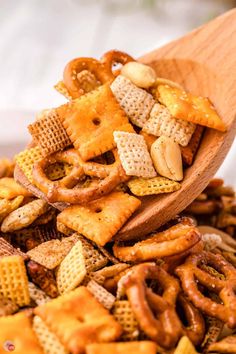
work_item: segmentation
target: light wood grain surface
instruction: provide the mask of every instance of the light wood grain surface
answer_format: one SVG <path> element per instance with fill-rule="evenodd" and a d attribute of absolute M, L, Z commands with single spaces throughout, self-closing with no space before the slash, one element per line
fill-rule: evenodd
<path fill-rule="evenodd" d="M 189 91 L 199 95 L 209 97 L 227 126 L 227 133 L 222 133 L 212 129 L 207 129 L 204 135 L 193 165 L 186 170 L 184 179 L 181 183 L 181 189 L 176 192 L 164 195 L 143 198 L 141 207 L 120 232 L 120 236 L 124 239 L 140 235 L 144 235 L 154 230 L 169 220 L 188 206 L 207 185 L 209 181 L 215 174 L 227 154 L 234 139 L 236 131 L 236 61 L 235 57 L 236 49 L 236 8 L 178 40 L 173 42 L 142 57 L 141 60 L 154 68 L 159 76 L 177 81 Z"/>

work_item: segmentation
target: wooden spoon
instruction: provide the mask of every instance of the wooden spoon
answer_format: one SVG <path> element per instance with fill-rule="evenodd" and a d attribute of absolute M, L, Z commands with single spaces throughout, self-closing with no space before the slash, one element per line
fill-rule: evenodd
<path fill-rule="evenodd" d="M 221 133 L 212 129 L 207 129 L 205 133 L 193 165 L 187 169 L 182 183 L 182 187 L 179 191 L 169 194 L 144 198 L 141 207 L 121 230 L 118 235 L 117 239 L 129 239 L 141 236 L 154 230 L 169 220 L 188 206 L 203 190 L 214 175 L 226 156 L 235 136 L 236 128 L 236 10 L 234 9 L 206 24 L 183 37 L 141 57 L 140 61 L 153 67 L 156 71 L 158 76 L 176 81 L 192 93 L 209 97 L 227 126 L 227 133 Z"/>

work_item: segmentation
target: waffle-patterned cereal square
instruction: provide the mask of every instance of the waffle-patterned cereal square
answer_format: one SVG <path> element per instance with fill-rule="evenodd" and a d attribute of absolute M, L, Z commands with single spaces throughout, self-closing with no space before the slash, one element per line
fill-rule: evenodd
<path fill-rule="evenodd" d="M 0 259 L 0 295 L 10 299 L 20 306 L 25 306 L 29 305 L 30 301 L 28 282 L 25 265 L 22 257 L 17 255 L 7 256 Z"/>
<path fill-rule="evenodd" d="M 43 156 L 41 148 L 38 146 L 32 148 L 24 150 L 17 155 L 15 157 L 16 164 L 18 165 L 28 180 L 32 183 L 34 183 L 33 177 L 32 176 L 32 172 L 34 163 L 39 161 L 41 160 Z"/>
<path fill-rule="evenodd" d="M 126 341 L 134 340 L 138 338 L 140 333 L 138 323 L 135 317 L 129 301 L 127 300 L 117 300 L 114 305 L 113 310 L 113 314 L 115 318 L 120 324 L 123 328 L 122 339 Z"/>
<path fill-rule="evenodd" d="M 58 108 L 58 111 L 64 126 L 69 136 L 75 147 L 80 153 L 83 160 L 91 159 L 113 149 L 115 146 L 113 135 L 114 130 L 134 131 L 132 127 L 129 123 L 124 111 L 120 107 L 110 89 L 108 85 L 103 85 L 97 89 L 72 101 L 72 102 Z"/>
<path fill-rule="evenodd" d="M 0 317 L 10 315 L 17 311 L 19 308 L 17 304 L 11 300 L 3 297 L 0 297 Z"/>
<path fill-rule="evenodd" d="M 183 146 L 189 145 L 188 144 L 196 127 L 196 125 L 190 122 L 183 120 L 175 118 L 171 115 L 168 109 L 164 106 L 158 103 L 156 103 L 151 110 L 150 117 L 144 125 L 143 129 L 146 133 L 158 136 L 164 135 L 173 139 L 177 143 Z"/>
<path fill-rule="evenodd" d="M 131 180 L 127 183 L 132 193 L 137 196 L 142 196 L 149 195 L 166 193 L 170 193 L 178 190 L 181 188 L 181 184 L 175 181 L 162 177 L 155 177 L 153 178 L 147 179 L 139 178 L 135 178 Z"/>
<path fill-rule="evenodd" d="M 71 229 L 81 234 L 92 241 L 101 246 L 103 246 L 112 239 L 112 238 L 139 206 L 141 203 L 138 199 L 122 192 L 113 192 L 97 200 L 89 203 L 85 206 L 75 205 L 66 208 L 57 217 L 58 221 L 64 224 Z"/>
<path fill-rule="evenodd" d="M 34 283 L 30 282 L 28 283 L 29 287 L 29 290 L 30 298 L 38 305 L 44 304 L 50 301 L 51 299 L 46 293 L 37 287 Z"/>
<path fill-rule="evenodd" d="M 70 139 L 55 109 L 53 109 L 46 112 L 43 117 L 35 121 L 34 123 L 29 125 L 28 129 L 33 138 L 37 143 L 41 147 L 43 155 L 49 155 L 55 152 L 60 151 L 71 145 Z"/>
<path fill-rule="evenodd" d="M 44 354 L 44 351 L 42 349 L 32 328 L 32 320 L 30 316 L 24 312 L 21 312 L 15 315 L 11 316 L 0 317 L 0 329 L 1 327 L 0 336 L 0 353 L 3 354 L 10 351 L 8 345 L 10 346 L 12 344 L 14 347 L 14 353 L 19 354 Z"/>
<path fill-rule="evenodd" d="M 33 320 L 33 329 L 40 344 L 46 354 L 69 354 L 69 353 L 54 333 L 50 331 L 46 324 L 44 322 L 39 316 L 35 316 Z"/>
<path fill-rule="evenodd" d="M 44 242 L 40 244 L 36 247 L 27 252 L 28 256 L 34 261 L 42 265 L 48 269 L 54 269 L 59 265 L 69 252 L 77 240 L 78 239 L 77 235 L 73 235 L 73 236 L 66 238 L 61 241 L 57 239 L 53 239 L 46 242 Z"/>
<path fill-rule="evenodd" d="M 86 238 L 81 235 L 78 235 L 78 239 L 81 241 L 82 245 L 82 250 L 85 262 L 85 265 L 87 273 L 93 272 L 99 269 L 105 267 L 108 262 L 108 258 L 106 257 L 89 242 Z"/>
<path fill-rule="evenodd" d="M 111 83 L 111 89 L 116 98 L 120 105 L 122 107 L 133 124 L 137 126 L 142 128 L 149 117 L 150 112 L 155 102 L 151 94 L 133 84 L 129 79 L 121 75 L 120 75 Z"/>
<path fill-rule="evenodd" d="M 83 254 L 83 247 L 81 241 L 77 241 L 77 242 L 72 248 L 65 258 L 64 258 L 59 267 L 57 273 L 57 286 L 60 294 L 67 293 L 72 290 L 76 288 L 83 280 L 86 274 L 85 260 Z"/>
<path fill-rule="evenodd" d="M 95 281 L 93 279 L 89 281 L 87 285 L 87 288 L 94 296 L 106 309 L 110 310 L 113 306 L 115 302 L 115 296 L 113 295 Z"/>
<path fill-rule="evenodd" d="M 58 338 L 72 354 L 84 353 L 86 345 L 93 342 L 114 341 L 118 339 L 122 331 L 121 326 L 116 322 L 114 318 L 93 296 L 86 287 L 82 286 L 66 294 L 61 296 L 44 305 L 37 307 L 34 311 L 44 322 L 47 326 Z"/>
<path fill-rule="evenodd" d="M 211 103 L 208 98 L 204 97 L 198 96 L 193 95 L 177 88 L 171 87 L 167 85 L 162 85 L 158 86 L 159 96 L 159 101 L 167 107 L 172 115 L 176 118 L 182 119 L 193 123 L 216 129 L 223 132 L 226 130 L 226 126 L 217 113 L 214 107 Z"/>
<path fill-rule="evenodd" d="M 118 151 L 119 156 L 123 167 L 127 175 L 140 177 L 147 178 L 151 178 L 156 176 L 156 172 L 153 166 L 153 164 L 149 153 L 147 147 L 144 137 L 140 135 L 134 133 L 130 133 L 118 131 L 114 131 L 114 138 L 117 145 Z"/>

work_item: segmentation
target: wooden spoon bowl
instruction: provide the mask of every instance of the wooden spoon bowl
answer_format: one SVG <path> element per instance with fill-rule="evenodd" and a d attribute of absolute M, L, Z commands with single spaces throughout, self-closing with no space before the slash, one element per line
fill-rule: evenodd
<path fill-rule="evenodd" d="M 183 37 L 141 57 L 140 61 L 153 67 L 158 76 L 176 81 L 192 93 L 210 98 L 228 128 L 225 134 L 212 129 L 207 128 L 192 166 L 186 170 L 184 179 L 180 190 L 170 194 L 142 198 L 142 206 L 126 224 L 117 235 L 117 239 L 129 239 L 142 236 L 154 230 L 169 220 L 188 206 L 203 190 L 214 175 L 226 156 L 234 139 L 236 130 L 236 10 L 232 10 Z"/>

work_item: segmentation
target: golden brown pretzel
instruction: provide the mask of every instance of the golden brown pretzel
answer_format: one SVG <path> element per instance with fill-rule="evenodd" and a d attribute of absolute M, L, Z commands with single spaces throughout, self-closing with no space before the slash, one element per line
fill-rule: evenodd
<path fill-rule="evenodd" d="M 190 256 L 183 265 L 178 266 L 175 271 L 181 281 L 183 290 L 193 304 L 202 311 L 210 316 L 216 317 L 224 322 L 231 328 L 236 328 L 236 298 L 235 294 L 236 288 L 236 269 L 220 255 L 204 251 L 204 252 Z M 199 287 L 200 283 L 211 292 L 216 293 L 222 302 L 223 303 L 217 303 L 211 299 L 205 296 L 200 292 Z M 224 275 L 225 279 L 221 279 L 200 268 L 201 266 L 205 266 L 209 265 L 219 273 Z"/>
<path fill-rule="evenodd" d="M 178 294 L 180 290 L 179 284 L 177 280 L 160 267 L 152 263 L 143 263 L 132 268 L 132 271 L 125 276 L 124 284 L 125 290 L 135 316 L 138 321 L 141 328 L 147 336 L 165 348 L 171 348 L 176 344 L 182 333 L 182 327 L 175 310 L 175 306 Z M 162 295 L 155 294 L 151 289 L 147 287 L 145 281 L 148 279 L 155 279 L 163 291 Z"/>
<path fill-rule="evenodd" d="M 115 162 L 112 167 L 106 167 L 106 165 L 101 165 L 89 162 L 84 162 L 81 158 L 78 152 L 74 149 L 70 149 L 63 152 L 58 152 L 35 163 L 33 167 L 33 176 L 35 185 L 46 195 L 49 202 L 54 202 L 59 201 L 74 204 L 82 204 L 97 199 L 110 192 L 120 183 L 127 180 L 127 177 L 119 161 Z M 57 162 L 65 162 L 74 166 L 68 176 L 59 181 L 52 181 L 45 175 L 45 169 L 51 164 Z M 85 174 L 86 175 L 105 179 L 94 181 L 89 187 L 79 188 L 73 188 Z"/>
<path fill-rule="evenodd" d="M 97 81 L 100 85 L 112 80 L 114 78 L 112 73 L 108 70 L 104 64 L 95 59 L 91 58 L 87 58 L 81 57 L 82 58 L 77 58 L 69 62 L 64 69 L 63 78 L 64 83 L 70 95 L 73 99 L 77 98 L 86 93 L 84 89 L 81 85 L 80 81 L 78 78 L 78 74 L 85 71 L 85 70 L 94 76 Z M 96 86 L 93 88 L 96 88 L 97 84 Z"/>
<path fill-rule="evenodd" d="M 104 65 L 108 72 L 112 74 L 114 76 L 112 77 L 119 75 L 120 71 L 121 70 L 115 70 L 115 73 L 112 69 L 115 64 L 120 64 L 124 65 L 129 62 L 134 61 L 136 60 L 129 55 L 127 53 L 116 50 L 111 50 L 107 52 L 102 56 L 101 61 Z"/>
<path fill-rule="evenodd" d="M 193 226 L 185 224 L 180 223 L 162 232 L 157 233 L 145 240 L 138 242 L 132 246 L 125 246 L 117 244 L 114 245 L 113 248 L 114 255 L 122 261 L 135 262 L 151 260 L 175 255 L 180 254 L 184 252 L 192 247 L 201 240 L 201 236 L 197 229 Z"/>

